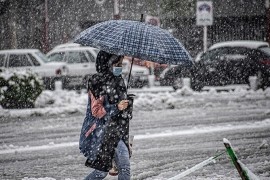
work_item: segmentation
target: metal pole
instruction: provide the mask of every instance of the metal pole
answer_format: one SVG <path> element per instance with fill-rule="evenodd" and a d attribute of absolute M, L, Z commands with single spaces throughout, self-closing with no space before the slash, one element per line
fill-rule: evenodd
<path fill-rule="evenodd" d="M 207 50 L 207 26 L 204 26 L 203 29 L 204 32 L 203 37 L 204 51 L 205 53 Z"/>
<path fill-rule="evenodd" d="M 182 172 L 179 174 L 173 177 L 168 179 L 169 180 L 178 180 L 192 173 L 197 170 L 198 170 L 211 163 L 215 163 L 215 159 L 216 159 L 220 156 L 224 154 L 226 152 L 223 152 L 215 156 L 211 157 L 208 159 L 198 164 L 197 164 L 191 168 L 186 170 L 187 171 Z"/>
<path fill-rule="evenodd" d="M 158 4 L 157 2 L 158 8 L 157 7 L 158 11 L 158 13 L 157 11 L 158 15 L 158 18 L 160 18 L 160 0 L 158 0 Z"/>
<path fill-rule="evenodd" d="M 48 26 L 49 22 L 48 13 L 48 0 L 45 0 L 45 28 L 44 43 L 44 52 L 47 53 L 49 48 L 48 47 Z"/>
<path fill-rule="evenodd" d="M 269 9 L 270 5 L 269 0 L 265 0 L 265 5 L 266 19 L 266 40 L 269 44 L 270 42 L 270 7 Z"/>
<path fill-rule="evenodd" d="M 129 83 L 131 75 L 132 68 L 134 60 L 134 57 L 132 57 L 132 60 L 129 74 L 127 84 L 127 90 L 129 87 Z"/>
<path fill-rule="evenodd" d="M 227 152 L 231 159 L 239 174 L 242 180 L 250 180 L 246 172 L 247 171 L 244 171 L 238 161 L 238 160 L 237 156 L 236 156 L 234 151 L 231 146 L 229 141 L 228 140 L 224 138 L 223 140 L 224 144 L 224 145 L 226 148 Z"/>
<path fill-rule="evenodd" d="M 120 19 L 120 14 L 119 1 L 121 0 L 114 0 L 114 15 L 113 16 L 115 17 L 113 17 L 115 20 Z"/>
<path fill-rule="evenodd" d="M 10 19 L 9 18 L 8 24 L 10 32 L 10 48 L 12 49 L 16 49 L 18 45 L 17 36 L 17 25 L 16 27 L 17 15 L 18 4 L 15 0 L 13 4 L 11 4 L 15 7 L 11 8 L 10 7 L 10 11 L 8 11 L 8 15 Z"/>

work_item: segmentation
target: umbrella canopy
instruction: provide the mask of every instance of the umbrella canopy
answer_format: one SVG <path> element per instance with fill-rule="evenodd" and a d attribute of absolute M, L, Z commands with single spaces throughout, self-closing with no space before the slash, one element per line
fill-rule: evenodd
<path fill-rule="evenodd" d="M 140 59 L 144 60 L 148 60 L 159 63 L 164 64 L 179 64 L 192 65 L 193 63 L 191 57 L 182 44 L 167 31 L 160 28 L 156 26 L 149 25 L 141 22 L 136 21 L 122 20 L 110 20 L 95 25 L 87 29 L 81 33 L 76 37 L 74 42 L 82 45 L 95 47 L 97 48 L 113 54 L 129 56 Z"/>

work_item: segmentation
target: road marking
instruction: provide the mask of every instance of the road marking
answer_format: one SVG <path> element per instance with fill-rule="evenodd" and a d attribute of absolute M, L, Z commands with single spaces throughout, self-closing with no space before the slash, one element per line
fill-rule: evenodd
<path fill-rule="evenodd" d="M 137 135 L 134 136 L 134 139 L 138 140 L 145 139 L 157 138 L 161 137 L 178 136 L 201 134 L 218 132 L 225 131 L 239 130 L 248 129 L 256 129 L 261 128 L 270 127 L 270 119 L 265 119 L 267 120 L 252 122 L 254 123 L 249 123 L 242 125 L 230 125 L 232 124 L 225 126 L 227 125 L 219 126 L 210 126 L 195 128 L 190 129 L 186 130 L 176 131 L 160 133 L 153 134 Z"/>
<path fill-rule="evenodd" d="M 232 124 L 225 126 L 207 126 L 198 128 L 194 128 L 186 130 L 168 132 L 160 133 L 137 135 L 134 136 L 134 139 L 138 140 L 149 139 L 164 137 L 177 136 L 193 135 L 198 134 L 214 133 L 215 132 L 228 131 L 237 130 L 252 129 L 269 128 L 270 126 L 270 119 L 266 119 L 262 121 L 256 121 L 256 122 L 238 125 L 230 125 Z M 33 151 L 46 150 L 62 148 L 77 146 L 78 146 L 78 142 L 65 142 L 67 143 L 53 144 L 43 145 L 39 146 L 27 147 L 21 147 L 17 148 L 0 150 L 0 155 L 3 154 L 7 154 L 20 153 Z"/>
<path fill-rule="evenodd" d="M 52 149 L 63 148 L 75 146 L 78 146 L 78 142 L 67 142 L 65 143 L 55 144 L 49 145 L 51 144 L 46 145 L 36 146 L 21 147 L 12 149 L 0 150 L 0 154 L 4 154 L 19 153 L 31 151 L 48 150 Z"/>

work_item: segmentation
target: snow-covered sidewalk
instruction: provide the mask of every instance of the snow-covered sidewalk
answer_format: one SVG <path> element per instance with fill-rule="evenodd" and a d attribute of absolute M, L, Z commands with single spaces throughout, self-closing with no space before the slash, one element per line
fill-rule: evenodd
<path fill-rule="evenodd" d="M 210 89 L 209 91 L 197 92 L 190 90 L 192 89 L 184 88 L 176 91 L 172 91 L 172 89 L 167 87 L 154 87 L 152 88 L 147 88 L 134 90 L 130 90 L 130 93 L 136 94 L 134 105 L 134 110 L 141 110 L 146 111 L 166 109 L 181 107 L 183 107 L 185 103 L 196 103 L 205 102 L 205 99 L 210 99 L 214 100 L 216 99 L 229 101 L 238 99 L 240 101 L 244 99 L 261 99 L 270 98 L 270 87 L 264 91 L 260 90 L 256 91 L 251 90 L 247 90 L 243 88 L 239 88 L 233 91 L 218 92 L 214 89 Z M 7 118 L 35 116 L 44 116 L 69 114 L 78 113 L 85 113 L 86 106 L 87 102 L 87 94 L 85 90 L 81 92 L 61 90 L 52 91 L 44 90 L 35 103 L 35 108 L 31 109 L 4 109 L 0 107 L 0 118 L 3 117 Z M 211 106 L 211 102 L 207 104 L 204 104 L 204 106 Z"/>

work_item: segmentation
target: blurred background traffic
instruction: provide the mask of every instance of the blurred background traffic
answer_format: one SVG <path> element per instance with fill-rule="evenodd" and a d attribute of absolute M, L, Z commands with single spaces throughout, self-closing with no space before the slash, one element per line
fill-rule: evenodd
<path fill-rule="evenodd" d="M 54 1 L 43 0 L 31 1 L 22 1 L 0 0 L 0 69 L 29 70 L 38 74 L 42 80 L 45 89 L 54 90 L 56 81 L 61 81 L 63 89 L 79 89 L 86 88 L 86 82 L 95 72 L 95 59 L 99 50 L 92 47 L 83 47 L 72 42 L 75 36 L 85 29 L 103 21 L 114 19 L 140 20 L 141 14 L 144 14 L 144 22 L 166 29 L 178 39 L 190 53 L 194 61 L 194 66 L 190 68 L 180 64 L 176 66 L 153 63 L 146 60 L 135 59 L 132 69 L 130 85 L 131 88 L 138 88 L 156 86 L 171 86 L 176 90 L 186 86 L 198 91 L 205 90 L 209 87 L 227 87 L 231 85 L 243 85 L 248 88 L 259 89 L 265 89 L 270 86 L 270 51 L 268 42 L 270 41 L 270 21 L 269 0 L 259 0 L 239 1 L 227 0 L 207 1 L 185 0 L 181 1 L 173 0 L 151 0 L 147 1 L 137 0 L 82 0 L 78 2 L 73 0 L 69 1 L 58 0 Z M 123 77 L 127 79 L 131 65 L 131 57 L 125 57 L 123 65 Z M 198 13 L 204 16 L 211 13 L 210 24 L 198 24 Z"/>

